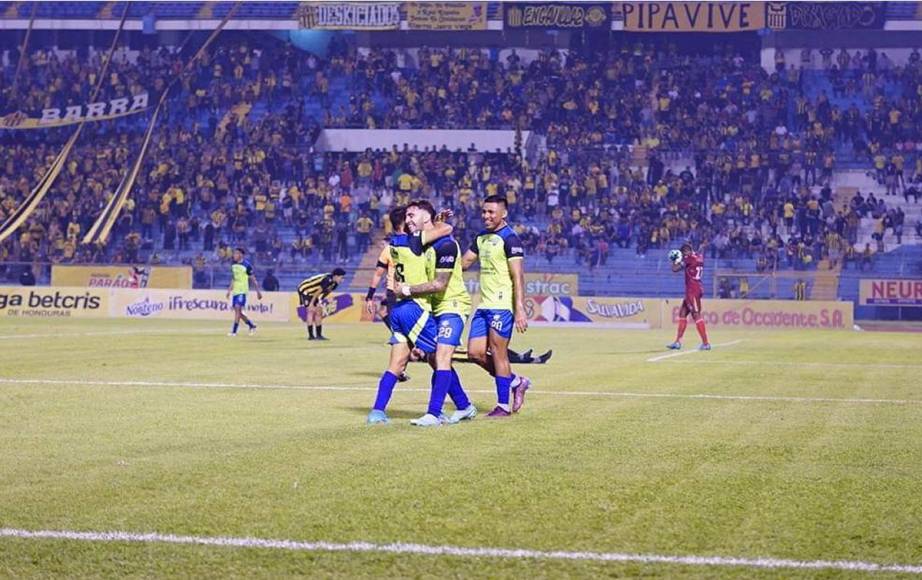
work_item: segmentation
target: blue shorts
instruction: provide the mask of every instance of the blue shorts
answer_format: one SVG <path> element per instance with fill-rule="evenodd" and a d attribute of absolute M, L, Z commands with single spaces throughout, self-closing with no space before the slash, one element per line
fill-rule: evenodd
<path fill-rule="evenodd" d="M 435 317 L 435 322 L 437 329 L 437 344 L 456 347 L 460 346 L 464 327 L 464 319 L 461 315 L 453 313 L 446 313 Z"/>
<path fill-rule="evenodd" d="M 236 294 L 232 296 L 232 307 L 240 307 L 242 308 L 246 306 L 247 300 L 247 294 Z"/>
<path fill-rule="evenodd" d="M 396 304 L 390 312 L 390 319 L 392 334 L 389 344 L 408 343 L 427 353 L 435 352 L 437 331 L 435 321 L 430 312 L 423 310 L 419 304 L 412 300 L 405 300 Z"/>
<path fill-rule="evenodd" d="M 475 338 L 486 337 L 489 330 L 493 330 L 502 337 L 507 339 L 511 339 L 514 323 L 514 317 L 511 310 L 489 309 L 478 308 L 472 316 L 469 336 L 469 340 Z"/>

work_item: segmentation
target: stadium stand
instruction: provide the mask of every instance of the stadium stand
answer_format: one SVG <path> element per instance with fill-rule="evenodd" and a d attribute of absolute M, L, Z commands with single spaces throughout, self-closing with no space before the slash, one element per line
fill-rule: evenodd
<path fill-rule="evenodd" d="M 461 240 L 470 239 L 479 226 L 478 201 L 490 193 L 503 193 L 513 200 L 513 218 L 539 270 L 582 272 L 587 293 L 634 293 L 633 279 L 664 280 L 642 291 L 669 296 L 679 281 L 663 275 L 665 250 L 687 239 L 702 247 L 718 271 L 751 272 L 836 270 L 870 243 L 874 254 L 919 239 L 917 192 L 922 186 L 922 162 L 915 142 L 922 116 L 916 95 L 922 76 L 918 50 L 901 66 L 875 51 L 833 51 L 779 57 L 774 73 L 763 70 L 757 53 L 726 45 L 681 51 L 676 43 L 627 41 L 606 52 L 544 50 L 526 59 L 513 50 L 420 48 L 411 50 L 356 49 L 336 40 L 325 58 L 275 40 L 230 36 L 173 96 L 132 201 L 106 248 L 76 248 L 68 232 L 85 231 L 141 138 L 144 115 L 92 128 L 51 199 L 19 238 L 5 243 L 3 253 L 20 261 L 226 261 L 225 245 L 248 244 L 269 263 L 357 264 L 379 234 L 387 207 L 418 195 L 432 196 L 457 211 Z M 540 144 L 535 155 L 397 151 L 322 154 L 310 148 L 322 128 L 524 128 L 537 134 Z M 0 110 L 33 110 L 85 100 L 98 52 L 81 57 L 40 50 L 32 51 L 16 94 L 3 93 Z M 66 130 L 53 130 L 53 140 L 3 136 L 2 162 L 13 169 L 3 178 L 3 213 L 15 207 Z M 183 59 L 169 51 L 147 49 L 119 59 L 106 98 L 162 90 Z M 130 15 L 190 18 L 201 12 L 201 4 L 130 3 Z M 278 16 L 295 10 L 297 3 L 243 4 L 246 17 Z M 231 2 L 210 6 L 213 17 L 226 15 Z M 105 8 L 116 17 L 125 5 L 116 1 Z M 16 63 L 8 58 L 3 77 L 10 80 Z M 786 281 L 771 292 L 791 294 Z M 89 13 L 90 6 L 68 9 Z"/>

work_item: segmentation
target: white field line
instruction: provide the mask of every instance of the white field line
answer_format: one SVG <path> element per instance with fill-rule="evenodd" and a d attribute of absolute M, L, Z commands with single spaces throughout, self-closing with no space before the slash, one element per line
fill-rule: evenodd
<path fill-rule="evenodd" d="M 922 365 L 918 364 L 883 363 L 844 363 L 800 361 L 786 361 L 766 360 L 762 361 L 754 360 L 740 360 L 732 359 L 724 360 L 702 359 L 700 358 L 693 361 L 670 361 L 676 363 L 710 364 L 715 365 L 725 364 L 729 365 L 756 366 L 812 367 L 825 368 L 845 368 L 858 369 L 862 368 L 873 369 L 922 369 Z"/>
<path fill-rule="evenodd" d="M 62 338 L 83 337 L 106 336 L 139 335 L 184 334 L 216 334 L 221 331 L 217 328 L 212 328 L 208 329 L 204 328 L 195 329 L 183 328 L 149 328 L 151 329 L 124 331 L 102 331 L 75 333 L 22 334 L 0 335 L 0 340 L 11 340 L 41 338 Z"/>
<path fill-rule="evenodd" d="M 821 403 L 878 404 L 905 405 L 922 405 L 922 400 L 899 399 L 847 398 L 817 397 L 699 394 L 626 392 L 620 391 L 549 391 L 531 388 L 529 395 L 560 397 L 630 398 L 745 401 Z M 89 386 L 116 387 L 157 387 L 170 388 L 280 390 L 358 392 L 376 392 L 376 388 L 358 384 L 352 385 L 302 385 L 225 383 L 138 381 L 120 381 L 0 378 L 0 385 Z M 395 392 L 430 393 L 429 388 L 398 387 Z M 470 394 L 496 394 L 494 389 L 465 389 Z"/>
<path fill-rule="evenodd" d="M 320 541 L 313 542 L 245 537 L 188 536 L 154 533 L 53 531 L 49 530 L 36 531 L 10 528 L 0 528 L 0 537 L 36 540 L 64 540 L 90 542 L 120 542 L 150 544 L 169 544 L 211 546 L 230 548 L 262 549 L 301 552 L 381 553 L 452 557 L 604 562 L 747 568 L 762 569 L 799 569 L 922 574 L 922 565 L 898 564 L 885 564 L 856 560 L 802 560 L 714 556 L 689 556 L 556 550 L 548 551 L 486 547 L 466 547 L 402 543 L 380 544 L 365 542 L 335 543 Z"/>
<path fill-rule="evenodd" d="M 660 355 L 649 358 L 646 362 L 656 362 L 672 358 L 694 354 L 702 351 L 694 350 L 687 350 Z M 740 339 L 732 341 L 713 345 L 711 346 L 715 348 L 732 346 L 741 343 L 744 339 Z"/>

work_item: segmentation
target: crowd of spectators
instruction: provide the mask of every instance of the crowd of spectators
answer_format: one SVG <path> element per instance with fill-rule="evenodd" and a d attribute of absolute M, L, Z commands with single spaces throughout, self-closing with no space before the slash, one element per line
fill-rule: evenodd
<path fill-rule="evenodd" d="M 888 234 L 902 244 L 906 215 L 886 201 L 899 195 L 917 202 L 922 184 L 922 157 L 916 153 L 921 118 L 922 65 L 916 51 L 904 67 L 874 53 L 821 58 L 835 94 L 810 96 L 804 77 L 815 56 L 805 51 L 800 66 L 780 59 L 773 74 L 761 69 L 757 54 L 742 55 L 728 44 L 703 53 L 680 50 L 677 45 L 628 43 L 606 52 L 544 51 L 528 62 L 514 51 L 421 48 L 415 51 L 355 50 L 337 43 L 325 59 L 284 45 L 255 47 L 236 40 L 220 46 L 183 76 L 184 56 L 166 49 L 119 55 L 103 85 L 103 99 L 149 92 L 152 104 L 173 78 L 179 78 L 128 202 L 107 245 L 80 245 L 80 241 L 117 187 L 142 142 L 147 115 L 89 124 L 54 186 L 19 234 L 0 246 L 0 260 L 85 262 L 187 259 L 201 272 L 207 262 L 227 262 L 234 245 L 245 244 L 271 264 L 348 261 L 368 249 L 388 207 L 422 195 L 456 211 L 458 236 L 468 241 L 479 227 L 478 199 L 496 192 L 509 197 L 514 222 L 528 250 L 550 263 L 569 259 L 592 268 L 603 265 L 614 248 L 632 248 L 638 255 L 688 239 L 713 258 L 753 260 L 757 270 L 814 268 L 825 257 L 831 266 L 861 259 L 867 249 L 855 248 L 862 218 L 875 219 L 875 252 L 884 251 Z M 523 150 L 488 153 L 403 149 L 357 153 L 318 153 L 311 147 L 319 126 L 528 129 L 543 140 L 526 161 Z M 66 56 L 35 49 L 13 82 L 17 54 L 9 53 L 0 86 L 0 111 L 33 111 L 87 102 L 101 55 L 93 50 Z M 29 194 L 73 128 L 0 133 L 0 219 L 5 219 Z M 845 200 L 835 198 L 831 180 L 843 145 L 864 162 L 882 189 Z M 833 102 L 840 96 L 860 96 L 868 107 L 842 109 Z M 323 119 L 307 116 L 308 103 L 319 103 Z M 346 88 L 349 105 L 331 87 Z"/>

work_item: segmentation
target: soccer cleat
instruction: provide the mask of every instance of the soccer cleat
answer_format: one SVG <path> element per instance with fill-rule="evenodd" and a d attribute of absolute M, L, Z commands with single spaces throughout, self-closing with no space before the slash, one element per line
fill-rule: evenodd
<path fill-rule="evenodd" d="M 371 425 L 376 424 L 385 424 L 389 423 L 389 419 L 384 411 L 373 409 L 369 414 L 367 418 L 367 424 Z"/>
<path fill-rule="evenodd" d="M 257 329 L 255 326 L 250 328 L 248 333 L 250 337 L 256 335 Z"/>
<path fill-rule="evenodd" d="M 398 382 L 402 383 L 406 382 L 410 380 L 410 376 L 405 372 L 403 372 L 397 378 Z"/>
<path fill-rule="evenodd" d="M 319 336 L 315 338 L 317 339 L 316 340 L 326 341 L 330 340 L 330 339 L 324 336 Z"/>
<path fill-rule="evenodd" d="M 456 424 L 465 420 L 472 420 L 477 414 L 477 408 L 472 404 L 466 408 L 457 410 L 448 418 L 447 423 L 450 424 Z"/>
<path fill-rule="evenodd" d="M 709 351 L 711 350 L 711 346 L 709 343 L 705 343 L 700 345 L 698 350 L 703 351 Z"/>
<path fill-rule="evenodd" d="M 410 424 L 414 426 L 425 427 L 434 427 L 441 426 L 442 422 L 439 417 L 437 417 L 428 413 L 418 418 L 411 420 Z"/>
<path fill-rule="evenodd" d="M 237 335 L 237 334 L 233 332 L 229 332 L 227 335 L 227 336 L 232 337 L 236 337 Z"/>
<path fill-rule="evenodd" d="M 529 378 L 521 375 L 521 381 L 519 385 L 512 389 L 513 393 L 513 399 L 512 412 L 515 413 L 520 410 L 524 403 L 526 391 L 531 387 L 531 382 Z"/>
<path fill-rule="evenodd" d="M 486 415 L 489 418 L 504 418 L 511 417 L 512 413 L 502 408 L 501 406 L 497 405 L 491 412 Z"/>
<path fill-rule="evenodd" d="M 682 346 L 680 342 L 676 341 L 666 346 L 668 347 L 665 348 L 672 350 L 679 350 L 683 347 Z"/>

